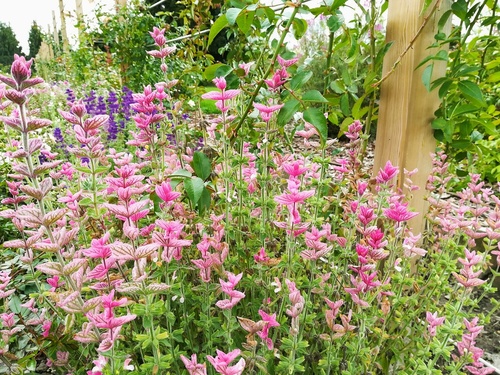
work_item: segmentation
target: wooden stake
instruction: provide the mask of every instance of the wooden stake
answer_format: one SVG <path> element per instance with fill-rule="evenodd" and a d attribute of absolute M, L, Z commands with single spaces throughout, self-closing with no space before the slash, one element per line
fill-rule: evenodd
<path fill-rule="evenodd" d="M 76 11 L 76 15 L 78 27 L 78 33 L 79 39 L 81 42 L 82 38 L 84 26 L 83 23 L 83 11 L 82 0 L 75 0 Z"/>
<path fill-rule="evenodd" d="M 59 5 L 61 24 L 61 30 L 63 47 L 63 51 L 65 52 L 69 52 L 69 43 L 67 33 L 65 16 L 64 11 L 64 5 L 63 0 L 59 0 Z"/>
<path fill-rule="evenodd" d="M 428 92 L 422 81 L 422 73 L 428 64 L 416 69 L 419 63 L 426 57 L 439 51 L 435 48 L 428 48 L 434 41 L 434 36 L 437 32 L 437 24 L 442 14 L 451 7 L 451 0 L 433 0 L 426 14 L 422 14 L 424 0 L 389 1 L 386 41 L 394 43 L 384 59 L 383 76 L 381 91 L 379 115 L 375 148 L 374 175 L 389 161 L 401 168 L 397 184 L 399 188 L 403 189 L 404 179 L 403 170 L 418 169 L 418 173 L 412 178 L 415 185 L 419 186 L 420 190 L 414 191 L 409 205 L 421 214 L 411 220 L 409 225 L 416 234 L 424 230 L 424 218 L 428 207 L 424 199 L 426 182 L 432 167 L 430 153 L 435 151 L 436 144 L 431 126 L 434 112 L 440 104 L 437 91 Z M 444 76 L 446 72 L 446 62 L 434 61 L 432 80 Z M 447 29 L 451 28 L 452 23 L 448 22 Z M 450 30 L 442 30 L 446 33 Z"/>

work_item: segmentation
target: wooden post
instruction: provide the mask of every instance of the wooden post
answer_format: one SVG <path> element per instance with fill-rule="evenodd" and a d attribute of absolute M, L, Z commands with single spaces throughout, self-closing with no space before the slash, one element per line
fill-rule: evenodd
<path fill-rule="evenodd" d="M 115 0 L 115 5 L 117 10 L 118 9 L 121 7 L 125 7 L 127 4 L 127 0 Z"/>
<path fill-rule="evenodd" d="M 62 37 L 63 49 L 64 53 L 69 51 L 69 43 L 67 33 L 65 16 L 64 11 L 64 5 L 63 0 L 59 0 L 59 5 L 61 24 L 61 31 Z"/>
<path fill-rule="evenodd" d="M 413 192 L 409 205 L 421 214 L 410 221 L 409 225 L 416 235 L 424 230 L 424 217 L 428 208 L 424 199 L 427 178 L 432 168 L 430 153 L 435 151 L 436 144 L 431 126 L 434 112 L 440 104 L 437 91 L 428 92 L 423 83 L 422 78 L 423 71 L 428 64 L 416 69 L 425 57 L 438 52 L 436 48 L 427 49 L 434 41 L 434 35 L 438 32 L 437 25 L 442 14 L 451 7 L 451 0 L 434 0 L 427 9 L 426 13 L 422 14 L 424 0 L 389 1 L 386 42 L 394 42 L 384 60 L 383 77 L 390 74 L 381 85 L 380 107 L 375 148 L 375 156 L 373 173 L 376 175 L 389 159 L 392 164 L 401 167 L 397 185 L 402 190 L 404 182 L 403 170 L 418 169 L 418 173 L 411 179 L 421 189 Z M 447 65 L 445 61 L 430 61 L 434 64 L 432 80 L 445 75 Z M 447 27 L 451 28 L 450 21 Z M 435 9 L 434 13 L 428 14 Z"/>
<path fill-rule="evenodd" d="M 83 11 L 82 0 L 75 0 L 76 12 L 76 16 L 78 27 L 78 33 L 79 39 L 81 42 L 84 27 L 83 22 Z"/>
<path fill-rule="evenodd" d="M 60 44 L 58 32 L 57 28 L 56 17 L 55 11 L 52 11 L 53 21 L 53 32 L 54 42 L 57 49 L 58 51 L 59 49 L 59 42 Z"/>

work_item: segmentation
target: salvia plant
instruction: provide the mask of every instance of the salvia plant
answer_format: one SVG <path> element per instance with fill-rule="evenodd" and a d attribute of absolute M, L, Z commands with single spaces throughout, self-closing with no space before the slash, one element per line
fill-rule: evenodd
<path fill-rule="evenodd" d="M 494 370 L 484 365 L 477 337 L 490 317 L 471 313 L 478 300 L 494 290 L 491 281 L 481 278 L 493 256 L 499 258 L 500 202 L 495 191 L 485 186 L 476 175 L 461 194 L 458 208 L 442 199 L 448 184 L 446 154 L 437 154 L 434 174 L 430 177 L 428 229 L 423 233 L 413 233 L 408 221 L 419 214 L 408 206 L 414 171 L 401 171 L 389 162 L 372 177 L 362 168 L 363 124 L 356 120 L 347 128 L 343 157 L 331 157 L 332 141 L 326 138 L 324 115 L 318 109 L 305 107 L 303 128 L 295 133 L 306 149 L 320 152 L 297 152 L 297 144 L 276 119 L 288 110 L 282 99 L 294 84 L 295 56 L 282 57 L 279 43 L 265 74 L 248 62 L 234 68 L 241 78 L 226 80 L 234 71 L 214 77 L 215 90 L 202 96 L 215 102 L 221 114 L 200 127 L 182 116 L 182 106 L 169 92 L 179 81 L 167 78 L 167 60 L 174 49 L 166 45 L 164 30 L 156 28 L 150 34 L 158 48 L 148 53 L 159 60 L 166 79 L 133 94 L 132 117 L 136 126 L 123 150 L 116 150 L 108 144 L 111 114 L 91 113 L 91 103 L 75 97 L 59 113 L 76 139 L 72 147 L 54 150 L 40 136 L 40 129 L 51 126 L 30 104 L 44 80 L 30 77 L 32 61 L 16 55 L 10 76 L 1 75 L 2 121 L 12 130 L 7 155 L 12 165 L 2 217 L 10 219 L 19 232 L 18 237 L 3 244 L 11 265 L 0 273 L 1 325 L 0 358 L 3 372 L 22 373 L 48 371 L 65 374 L 320 374 L 489 374 Z M 395 189 L 397 173 L 404 173 L 405 192 Z"/>

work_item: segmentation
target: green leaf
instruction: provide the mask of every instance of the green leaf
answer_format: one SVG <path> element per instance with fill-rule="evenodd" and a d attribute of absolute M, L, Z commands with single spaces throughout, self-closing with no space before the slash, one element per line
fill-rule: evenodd
<path fill-rule="evenodd" d="M 377 54 L 375 61 L 375 66 L 379 66 L 382 64 L 383 60 L 384 57 L 394 43 L 393 41 L 386 43 L 379 51 Z"/>
<path fill-rule="evenodd" d="M 302 96 L 302 100 L 304 101 L 315 102 L 324 103 L 328 103 L 328 100 L 324 98 L 322 94 L 317 90 L 309 90 Z"/>
<path fill-rule="evenodd" d="M 228 26 L 228 20 L 225 14 L 219 17 L 214 23 L 210 29 L 207 47 L 212 43 L 215 37 L 219 34 L 221 30 Z"/>
<path fill-rule="evenodd" d="M 448 10 L 442 15 L 438 22 L 438 30 L 442 30 L 444 28 L 448 21 L 452 13 L 452 11 L 450 10 Z"/>
<path fill-rule="evenodd" d="M 209 158 L 203 153 L 199 151 L 195 151 L 197 152 L 194 152 L 193 159 L 191 165 L 195 172 L 197 176 L 201 178 L 203 180 L 205 180 L 210 176 L 211 172 L 211 163 Z"/>
<path fill-rule="evenodd" d="M 290 99 L 292 100 L 287 101 L 283 107 L 280 110 L 278 114 L 277 120 L 277 124 L 280 126 L 284 126 L 285 125 L 291 120 L 293 116 L 297 111 L 299 109 L 300 103 L 299 101 L 295 99 Z"/>
<path fill-rule="evenodd" d="M 434 64 L 429 64 L 424 70 L 422 76 L 422 81 L 428 92 L 432 91 L 431 90 L 430 85 L 431 87 L 431 83 L 432 77 Z"/>
<path fill-rule="evenodd" d="M 184 187 L 187 195 L 190 200 L 193 204 L 194 205 L 196 205 L 200 199 L 204 188 L 204 183 L 202 179 L 198 177 L 193 177 L 190 179 L 186 179 L 184 182 Z"/>
<path fill-rule="evenodd" d="M 335 33 L 336 31 L 340 29 L 343 23 L 343 19 L 341 18 L 336 15 L 333 15 L 329 17 L 327 21 L 327 25 L 331 33 Z"/>
<path fill-rule="evenodd" d="M 343 94 L 340 99 L 340 106 L 341 110 L 345 117 L 350 115 L 349 100 L 348 94 Z"/>
<path fill-rule="evenodd" d="M 458 117 L 459 116 L 463 114 L 475 112 L 479 110 L 480 108 L 474 105 L 470 104 L 466 104 L 464 105 L 457 105 L 456 109 L 453 111 L 450 118 Z"/>
<path fill-rule="evenodd" d="M 295 91 L 303 86 L 313 75 L 313 73 L 309 71 L 303 71 L 299 73 L 298 73 L 292 78 L 290 82 L 290 86 L 292 91 Z"/>
<path fill-rule="evenodd" d="M 203 73 L 203 77 L 207 80 L 211 81 L 212 80 L 216 77 L 216 73 L 217 69 L 226 64 L 219 63 L 208 66 Z"/>
<path fill-rule="evenodd" d="M 246 35 L 251 29 L 252 24 L 255 16 L 255 12 L 253 11 L 243 10 L 238 16 L 236 20 L 238 26 L 242 33 Z"/>
<path fill-rule="evenodd" d="M 308 24 L 307 26 L 307 21 L 301 18 L 295 18 L 292 23 L 293 25 L 293 34 L 296 39 L 300 39 L 304 35 L 307 30 Z"/>
<path fill-rule="evenodd" d="M 185 169 L 179 169 L 171 174 L 169 177 L 173 179 L 177 178 L 178 179 L 183 179 L 192 177 L 192 176 L 191 172 L 190 172 Z"/>
<path fill-rule="evenodd" d="M 458 88 L 462 93 L 465 97 L 475 104 L 481 106 L 485 106 L 486 104 L 482 95 L 481 90 L 477 84 L 471 81 L 458 81 Z"/>
<path fill-rule="evenodd" d="M 327 121 L 323 113 L 320 109 L 316 108 L 309 108 L 304 111 L 303 116 L 304 120 L 313 125 L 318 132 L 320 136 L 321 144 L 324 146 L 326 143 L 328 132 Z"/>
<path fill-rule="evenodd" d="M 223 64 L 217 68 L 215 72 L 215 77 L 226 77 L 226 82 L 227 80 L 227 76 L 233 71 L 232 67 L 228 65 Z"/>
<path fill-rule="evenodd" d="M 210 207 L 211 203 L 211 195 L 209 190 L 205 187 L 204 187 L 199 201 L 198 202 L 198 209 L 200 213 L 201 214 L 202 214 L 207 211 Z"/>
<path fill-rule="evenodd" d="M 470 138 L 472 142 L 476 142 L 483 139 L 484 137 L 484 135 L 476 130 L 475 130 L 471 133 Z"/>
<path fill-rule="evenodd" d="M 236 22 L 236 20 L 242 9 L 234 8 L 228 8 L 226 12 L 226 18 L 229 25 L 233 26 Z"/>
<path fill-rule="evenodd" d="M 454 14 L 460 19 L 464 21 L 468 21 L 467 18 L 467 4 L 466 0 L 458 0 L 454 2 L 453 3 L 451 7 L 451 8 Z"/>
<path fill-rule="evenodd" d="M 365 106 L 362 110 L 361 107 L 366 97 L 366 94 L 362 96 L 357 100 L 352 109 L 352 116 L 355 118 L 360 119 L 368 110 L 367 106 L 366 108 Z"/>

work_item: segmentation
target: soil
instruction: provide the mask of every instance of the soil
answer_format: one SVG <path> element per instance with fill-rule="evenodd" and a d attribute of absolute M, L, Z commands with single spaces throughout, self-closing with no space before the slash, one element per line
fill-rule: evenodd
<path fill-rule="evenodd" d="M 478 337 L 477 342 L 477 346 L 484 350 L 485 354 L 483 355 L 484 360 L 488 361 L 498 369 L 500 369 L 500 312 L 496 311 L 491 317 L 489 323 L 484 325 L 483 331 Z M 497 293 L 491 294 L 481 300 L 478 307 L 473 311 L 487 316 L 494 306 L 490 303 L 491 297 L 500 302 L 500 288 L 495 292 Z"/>

